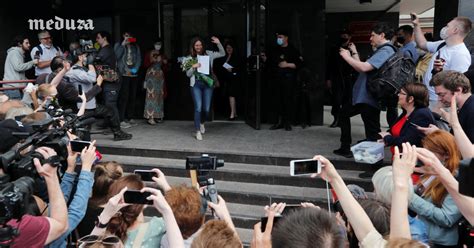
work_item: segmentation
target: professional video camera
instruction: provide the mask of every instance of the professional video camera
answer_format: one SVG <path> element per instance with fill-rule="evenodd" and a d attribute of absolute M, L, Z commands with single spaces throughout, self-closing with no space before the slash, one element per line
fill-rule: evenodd
<path fill-rule="evenodd" d="M 205 198 L 210 201 L 216 204 L 218 203 L 217 190 L 214 179 L 209 177 L 210 171 L 213 171 L 220 167 L 224 167 L 224 160 L 219 159 L 215 156 L 210 156 L 207 154 L 203 154 L 200 156 L 188 156 L 186 159 L 186 170 L 191 170 L 191 179 L 197 181 L 201 187 L 207 186 L 203 193 Z M 195 182 L 192 183 L 195 184 Z"/>
<path fill-rule="evenodd" d="M 5 224 L 12 219 L 20 220 L 22 216 L 26 213 L 27 206 L 29 205 L 29 199 L 33 192 L 34 186 L 34 180 L 30 177 L 22 177 L 18 179 L 18 180 L 1 185 L 0 196 L 0 242 L 3 242 L 11 240 L 19 234 L 17 229 L 10 226 Z"/>
<path fill-rule="evenodd" d="M 207 171 L 215 170 L 219 167 L 223 167 L 224 165 L 224 160 L 220 159 L 219 159 L 215 156 L 211 156 L 207 154 L 203 154 L 200 156 L 190 156 L 186 157 L 186 170 L 190 170 Z"/>
<path fill-rule="evenodd" d="M 197 180 L 200 186 L 208 186 L 208 180 L 209 172 L 215 170 L 220 167 L 224 167 L 224 160 L 219 159 L 215 156 L 210 156 L 207 154 L 203 154 L 200 156 L 188 156 L 186 159 L 186 170 L 196 171 L 197 175 Z"/>
<path fill-rule="evenodd" d="M 78 117 L 69 109 L 64 111 L 51 105 L 46 111 L 53 117 L 31 124 L 33 131 L 32 133 L 14 132 L 12 135 L 24 140 L 17 148 L 0 155 L 0 165 L 6 173 L 10 175 L 13 180 L 25 176 L 35 177 L 37 174 L 33 161 L 34 158 L 38 158 L 42 164 L 47 162 L 54 166 L 60 166 L 62 161 L 66 161 L 68 154 L 67 146 L 69 143 L 69 139 L 67 133 L 70 129 L 73 133 L 79 136 L 87 130 L 83 127 L 94 122 L 94 118 L 83 119 L 83 117 Z M 35 149 L 43 146 L 50 147 L 56 151 L 57 156 L 54 156 L 47 161 L 44 160 L 42 155 L 35 151 Z M 25 153 L 27 148 L 30 149 Z"/>

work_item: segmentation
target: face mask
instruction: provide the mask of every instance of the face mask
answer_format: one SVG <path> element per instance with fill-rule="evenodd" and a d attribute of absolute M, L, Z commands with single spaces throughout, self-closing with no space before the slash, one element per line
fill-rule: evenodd
<path fill-rule="evenodd" d="M 284 41 L 283 43 L 283 38 L 277 38 L 277 44 L 281 46 L 282 44 L 283 46 Z"/>
<path fill-rule="evenodd" d="M 161 49 L 161 45 L 154 45 L 155 50 L 160 50 Z"/>
<path fill-rule="evenodd" d="M 397 36 L 397 42 L 403 45 L 405 42 L 405 37 L 401 36 Z"/>
<path fill-rule="evenodd" d="M 448 29 L 445 25 L 445 28 L 444 26 L 440 32 L 440 38 L 444 40 L 445 40 L 449 37 L 447 33 L 448 31 Z"/>

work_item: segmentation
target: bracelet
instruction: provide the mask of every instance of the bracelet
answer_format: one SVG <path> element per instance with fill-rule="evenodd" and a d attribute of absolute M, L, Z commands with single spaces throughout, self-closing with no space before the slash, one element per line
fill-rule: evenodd
<path fill-rule="evenodd" d="M 98 216 L 95 224 L 96 227 L 101 228 L 105 228 L 107 227 L 109 223 L 108 222 L 104 224 L 100 222 L 99 218 Z"/>

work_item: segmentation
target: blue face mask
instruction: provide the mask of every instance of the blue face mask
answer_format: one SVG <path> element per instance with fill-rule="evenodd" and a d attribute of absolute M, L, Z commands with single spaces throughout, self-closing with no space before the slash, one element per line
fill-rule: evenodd
<path fill-rule="evenodd" d="M 277 38 L 277 44 L 281 46 L 282 44 L 283 46 L 284 40 L 283 42 L 283 38 Z"/>

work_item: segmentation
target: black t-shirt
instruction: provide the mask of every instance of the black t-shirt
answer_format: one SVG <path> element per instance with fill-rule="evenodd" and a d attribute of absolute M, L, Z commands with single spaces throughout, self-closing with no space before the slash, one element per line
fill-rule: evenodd
<path fill-rule="evenodd" d="M 107 65 L 112 68 L 115 69 L 116 69 L 116 58 L 114 50 L 110 44 L 105 46 L 100 49 L 97 55 L 98 58 L 100 58 L 100 62 L 99 64 Z"/>
<path fill-rule="evenodd" d="M 271 61 L 272 65 L 277 73 L 296 73 L 296 70 L 300 68 L 303 62 L 303 60 L 298 50 L 289 44 L 287 47 L 283 47 L 279 46 L 275 48 L 276 49 L 272 52 Z M 277 65 L 282 61 L 286 61 L 288 63 L 293 63 L 296 65 L 296 69 L 290 68 L 281 68 Z"/>
<path fill-rule="evenodd" d="M 472 143 L 474 143 L 474 95 L 471 95 L 466 101 L 463 105 L 461 109 L 459 110 L 458 115 L 459 121 L 463 130 Z"/>

